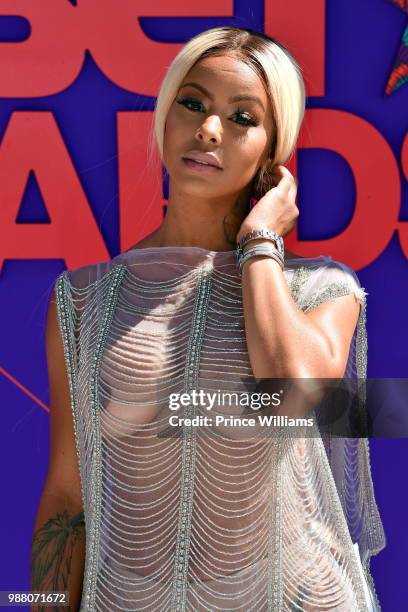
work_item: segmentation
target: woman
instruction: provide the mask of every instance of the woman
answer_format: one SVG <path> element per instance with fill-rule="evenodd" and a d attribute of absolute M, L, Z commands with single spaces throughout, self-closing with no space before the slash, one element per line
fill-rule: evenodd
<path fill-rule="evenodd" d="M 226 407 L 219 392 L 244 394 L 256 379 L 366 378 L 365 295 L 352 269 L 327 257 L 302 258 L 283 249 L 283 237 L 293 229 L 297 216 L 295 180 L 283 164 L 293 152 L 304 112 L 305 95 L 300 69 L 288 51 L 272 38 L 239 28 L 214 28 L 197 36 L 184 46 L 169 68 L 159 93 L 155 114 L 155 132 L 158 149 L 170 178 L 167 214 L 159 228 L 129 250 L 106 262 L 64 272 L 57 278 L 55 300 L 51 301 L 47 331 L 51 393 L 55 398 L 51 418 L 52 451 L 47 489 L 72 503 L 64 521 L 72 538 L 59 541 L 59 559 L 83 570 L 83 584 L 71 567 L 59 584 L 67 584 L 73 601 L 81 601 L 80 610 L 170 610 L 371 611 L 380 609 L 369 569 L 370 557 L 384 547 L 384 535 L 373 493 L 367 439 L 322 439 L 321 435 L 293 436 L 282 426 L 276 435 L 258 421 L 256 431 L 229 422 L 227 416 L 254 416 L 254 410 L 236 401 Z M 55 337 L 57 314 L 67 368 L 74 432 L 64 443 L 59 423 L 69 424 L 54 382 L 56 353 L 61 367 L 62 345 Z M 33 563 L 34 571 L 51 542 L 45 525 L 35 533 Z M 215 394 L 212 406 L 191 399 L 193 390 Z M 86 528 L 86 544 L 76 545 L 79 530 L 81 498 Z M 35 572 L 37 589 L 47 577 L 46 570 Z M 69 468 L 63 466 L 61 455 L 70 456 Z M 80 477 L 72 456 L 76 448 Z M 191 394 L 183 405 L 181 393 Z M 282 404 L 293 413 L 293 403 Z M 48 579 L 54 569 L 48 562 Z"/>

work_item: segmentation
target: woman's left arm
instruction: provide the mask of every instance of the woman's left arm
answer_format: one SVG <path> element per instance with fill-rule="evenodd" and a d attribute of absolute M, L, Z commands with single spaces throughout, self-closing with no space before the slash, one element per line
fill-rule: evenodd
<path fill-rule="evenodd" d="M 341 378 L 344 374 L 352 338 L 358 319 L 360 305 L 353 293 L 333 299 L 305 313 L 295 304 L 281 268 L 275 260 L 265 257 L 253 257 L 243 265 L 242 281 L 243 302 L 246 338 L 251 366 L 255 378 Z"/>
<path fill-rule="evenodd" d="M 278 262 L 266 256 L 251 257 L 242 267 L 242 289 L 246 336 L 250 361 L 255 378 L 341 378 L 345 370 L 351 341 L 358 318 L 360 306 L 353 293 L 333 299 L 305 314 L 296 304 Z M 278 166 L 277 185 L 266 193 L 251 211 L 242 224 L 237 235 L 237 241 L 254 228 L 269 229 L 283 236 L 292 231 L 299 213 L 296 203 L 297 185 L 293 176 L 284 166 Z M 255 244 L 271 244 L 267 241 L 259 239 L 246 244 L 244 250 Z"/>

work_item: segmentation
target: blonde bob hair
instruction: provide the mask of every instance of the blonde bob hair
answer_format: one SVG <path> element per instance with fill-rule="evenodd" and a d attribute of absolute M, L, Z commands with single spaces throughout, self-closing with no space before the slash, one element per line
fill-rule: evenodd
<path fill-rule="evenodd" d="M 305 88 L 300 67 L 288 50 L 279 42 L 269 36 L 246 29 L 234 27 L 217 27 L 205 31 L 194 37 L 184 45 L 170 65 L 160 87 L 154 114 L 154 137 L 161 159 L 163 159 L 164 134 L 167 115 L 183 80 L 191 68 L 200 60 L 206 57 L 229 54 L 234 56 L 253 68 L 263 83 L 273 111 L 274 135 L 269 158 L 259 173 L 255 190 L 265 192 L 268 187 L 268 175 L 276 165 L 285 163 L 294 151 L 305 109 Z"/>

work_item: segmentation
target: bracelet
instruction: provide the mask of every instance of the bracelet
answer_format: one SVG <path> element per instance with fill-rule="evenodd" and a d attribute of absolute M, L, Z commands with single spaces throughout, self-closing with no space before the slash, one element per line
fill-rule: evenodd
<path fill-rule="evenodd" d="M 243 253 L 239 258 L 239 260 L 245 259 L 248 254 L 251 253 L 267 254 L 271 253 L 275 255 L 282 264 L 284 263 L 284 258 L 277 249 L 271 246 L 265 245 L 256 245 L 251 247 L 247 250 L 243 252 Z"/>
<path fill-rule="evenodd" d="M 239 260 L 238 264 L 240 275 L 242 275 L 242 270 L 243 266 L 247 261 L 253 257 L 260 256 L 267 256 L 275 260 L 279 264 L 282 271 L 284 267 L 281 258 L 280 260 L 280 255 L 277 250 L 273 249 L 266 251 L 265 250 L 261 251 L 251 249 L 251 250 L 247 251 L 244 257 Z"/>
<path fill-rule="evenodd" d="M 239 270 L 239 272 L 242 276 L 242 268 L 245 262 L 251 258 L 260 255 L 267 256 L 276 260 L 279 264 L 283 271 L 284 265 L 284 259 L 281 255 L 277 249 L 263 245 L 259 245 L 249 248 L 243 255 L 238 258 L 237 263 Z"/>
<path fill-rule="evenodd" d="M 283 238 L 278 234 L 270 230 L 264 229 L 255 230 L 249 232 L 242 237 L 237 243 L 236 249 L 238 259 L 243 253 L 243 247 L 250 241 L 256 239 L 263 238 L 274 242 L 279 253 L 284 257 L 284 249 Z"/>
<path fill-rule="evenodd" d="M 242 260 L 246 258 L 249 254 L 253 254 L 257 253 L 262 254 L 267 254 L 267 255 L 271 253 L 276 256 L 279 261 L 283 264 L 284 258 L 277 249 L 271 246 L 265 245 L 255 245 L 244 252 L 243 253 L 238 260 Z"/>

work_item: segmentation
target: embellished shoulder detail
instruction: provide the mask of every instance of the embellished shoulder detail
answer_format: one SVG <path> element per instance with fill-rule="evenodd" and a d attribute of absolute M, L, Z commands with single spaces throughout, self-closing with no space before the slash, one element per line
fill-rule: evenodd
<path fill-rule="evenodd" d="M 353 291 L 348 283 L 344 282 L 334 282 L 319 290 L 312 296 L 309 305 L 304 308 L 304 312 L 306 313 L 324 303 L 339 297 L 354 293 L 361 304 L 363 304 L 365 294 L 362 289 L 361 292 L 357 293 L 357 289 Z"/>
<path fill-rule="evenodd" d="M 362 288 L 356 273 L 346 265 L 337 261 L 331 260 L 324 264 L 312 269 L 308 268 L 309 272 L 306 282 L 303 283 L 301 294 L 298 298 L 298 302 L 304 312 L 308 312 L 322 304 L 336 298 L 353 293 L 363 308 L 365 308 L 367 292 Z"/>
<path fill-rule="evenodd" d="M 293 300 L 300 306 L 302 291 L 311 273 L 311 269 L 305 266 L 301 266 L 295 270 L 292 279 L 290 283 L 290 288 L 292 295 Z"/>
<path fill-rule="evenodd" d="M 71 270 L 66 270 L 59 274 L 54 284 L 57 306 L 57 312 L 60 328 L 61 336 L 64 343 L 66 362 L 68 375 L 72 380 L 73 393 L 75 389 L 75 381 L 79 360 L 80 331 L 82 326 L 82 318 L 87 323 L 87 313 L 94 308 L 99 313 L 101 296 L 105 293 L 107 287 L 111 282 L 112 273 L 125 267 L 121 264 L 111 266 L 109 262 L 95 264 L 87 265 Z"/>
<path fill-rule="evenodd" d="M 124 265 L 122 264 L 117 264 L 115 265 L 113 260 L 93 264 L 89 264 L 70 270 L 68 269 L 62 272 L 56 279 L 56 285 L 60 278 L 64 277 L 70 288 L 75 291 L 88 290 L 98 282 L 102 280 L 118 266 Z"/>

